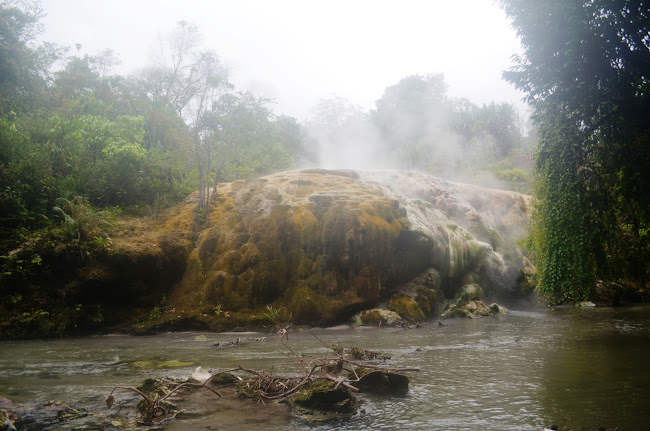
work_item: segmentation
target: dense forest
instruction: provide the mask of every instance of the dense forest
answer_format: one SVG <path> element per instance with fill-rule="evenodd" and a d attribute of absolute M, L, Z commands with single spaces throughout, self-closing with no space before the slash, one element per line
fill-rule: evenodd
<path fill-rule="evenodd" d="M 83 307 L 64 295 L 55 305 L 43 274 L 55 279 L 62 258 L 71 268 L 88 266 L 111 247 L 111 231 L 119 217 L 152 217 L 197 191 L 196 224 L 206 224 L 216 184 L 302 167 L 389 168 L 417 170 L 453 180 L 535 194 L 535 212 L 528 248 L 539 269 L 540 291 L 553 303 L 587 298 L 597 283 L 641 293 L 646 290 L 650 257 L 648 169 L 648 72 L 650 68 L 648 8 L 634 2 L 535 2 L 501 1 L 521 39 L 525 51 L 504 77 L 526 93 L 533 111 L 534 126 L 527 126 L 512 104 L 496 102 L 478 107 L 467 100 L 449 97 L 443 74 L 411 75 L 386 88 L 368 112 L 339 96 L 320 101 L 306 121 L 274 113 L 273 101 L 236 88 L 218 53 L 202 45 L 199 28 L 182 21 L 160 41 L 160 55 L 147 67 L 126 76 L 115 74 L 120 55 L 109 50 L 91 54 L 83 53 L 83 46 L 67 47 L 40 41 L 42 10 L 37 2 L 3 2 L 0 6 L 0 281 L 3 320 L 30 319 L 36 314 Z M 555 30 L 548 38 L 547 24 Z"/>
<path fill-rule="evenodd" d="M 337 162 L 344 163 L 346 148 L 357 148 L 377 156 L 375 166 L 405 168 L 453 176 L 452 167 L 470 181 L 478 161 L 512 187 L 527 190 L 532 145 L 523 137 L 520 117 L 512 106 L 501 102 L 478 107 L 465 100 L 448 99 L 443 75 L 409 76 L 387 89 L 372 111 L 364 112 L 340 97 L 322 101 L 306 123 L 273 112 L 272 101 L 235 88 L 217 53 L 202 46 L 198 27 L 182 21 L 161 41 L 161 57 L 150 66 L 127 77 L 112 73 L 120 58 L 110 50 L 91 55 L 80 55 L 81 45 L 72 48 L 37 42 L 42 14 L 38 4 L 4 2 L 0 8 L 1 43 L 0 48 L 0 217 L 2 224 L 0 234 L 3 286 L 9 286 L 42 264 L 38 254 L 17 253 L 43 239 L 72 242 L 80 254 L 96 252 L 110 242 L 110 220 L 120 214 L 150 215 L 180 200 L 195 189 L 200 193 L 199 216 L 205 216 L 212 184 L 253 177 L 300 166 L 316 166 L 327 160 L 326 153 L 339 155 Z M 374 147 L 372 153 L 366 144 L 371 140 Z"/>

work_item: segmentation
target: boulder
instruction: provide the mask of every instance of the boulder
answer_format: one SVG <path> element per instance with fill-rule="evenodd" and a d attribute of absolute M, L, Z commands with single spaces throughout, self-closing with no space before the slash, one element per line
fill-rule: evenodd
<path fill-rule="evenodd" d="M 498 314 L 505 315 L 509 314 L 508 310 L 504 307 L 496 303 L 492 303 L 491 305 L 490 303 L 489 309 L 490 313 L 494 314 Z"/>
<path fill-rule="evenodd" d="M 263 313 L 267 304 L 286 311 L 286 317 L 298 324 L 325 325 L 339 323 L 367 308 L 362 324 L 390 324 L 401 321 L 413 323 L 434 317 L 445 299 L 454 299 L 461 293 L 464 301 L 481 299 L 481 294 L 497 301 L 517 294 L 517 275 L 523 266 L 518 260 L 516 240 L 521 239 L 517 233 L 528 218 L 528 197 L 514 193 L 474 188 L 444 181 L 428 175 L 397 171 L 380 173 L 314 169 L 301 171 L 282 172 L 257 179 L 218 185 L 215 202 L 210 206 L 209 225 L 194 233 L 195 247 L 189 252 L 182 280 L 174 287 L 161 320 L 174 320 L 175 324 L 192 319 L 213 330 L 268 325 Z M 180 231 L 188 226 L 188 211 L 180 210 L 165 225 Z M 395 315 L 374 311 L 381 304 Z M 499 206 L 503 219 L 497 217 Z"/>
<path fill-rule="evenodd" d="M 289 403 L 295 408 L 298 416 L 312 420 L 328 420 L 333 418 L 350 416 L 356 413 L 358 406 L 358 402 L 350 390 L 342 385 L 338 385 L 330 380 L 324 379 L 316 379 L 309 385 L 299 390 L 297 394 L 289 399 Z"/>
<path fill-rule="evenodd" d="M 367 368 L 358 368 L 354 370 L 359 377 L 359 381 L 354 383 L 355 387 L 359 388 L 361 392 L 370 393 L 376 393 L 394 395 L 402 395 L 408 392 L 409 379 L 405 375 L 392 372 L 385 371 Z M 350 378 L 355 376 L 351 373 Z"/>
<path fill-rule="evenodd" d="M 375 308 L 373 309 L 363 311 L 355 316 L 352 320 L 355 326 L 402 326 L 404 323 L 400 315 L 393 311 L 384 309 Z"/>

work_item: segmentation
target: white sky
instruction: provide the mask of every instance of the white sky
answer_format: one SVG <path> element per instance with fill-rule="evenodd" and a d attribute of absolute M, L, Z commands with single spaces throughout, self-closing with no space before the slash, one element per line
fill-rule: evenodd
<path fill-rule="evenodd" d="M 41 0 L 46 16 L 42 22 L 45 27 L 44 40 L 68 46 L 83 44 L 82 53 L 95 53 L 107 48 L 116 51 L 123 63 L 117 71 L 122 74 L 134 72 L 153 61 L 159 37 L 171 31 L 180 19 L 198 25 L 205 47 L 216 51 L 231 70 L 232 81 L 239 87 L 276 100 L 275 112 L 305 119 L 319 100 L 337 95 L 344 97 L 366 110 L 371 109 L 387 87 L 412 74 L 444 73 L 450 96 L 467 98 L 478 105 L 498 100 L 513 103 L 523 112 L 522 94 L 501 79 L 501 72 L 511 65 L 510 55 L 520 51 L 520 45 L 504 14 L 492 0 L 403 0 L 385 1 L 347 0 L 212 0 Z"/>

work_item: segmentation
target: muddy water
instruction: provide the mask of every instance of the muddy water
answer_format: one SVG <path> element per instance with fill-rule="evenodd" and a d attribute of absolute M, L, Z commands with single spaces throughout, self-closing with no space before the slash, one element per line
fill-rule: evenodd
<path fill-rule="evenodd" d="M 326 348 L 312 333 L 325 342 L 359 346 L 392 356 L 389 365 L 419 367 L 420 373 L 411 373 L 411 391 L 400 398 L 364 397 L 364 413 L 344 421 L 319 425 L 309 424 L 291 418 L 284 405 L 259 405 L 220 398 L 208 393 L 186 399 L 187 415 L 163 427 L 169 430 L 192 429 L 329 429 L 538 430 L 553 423 L 588 430 L 604 426 L 624 430 L 647 430 L 650 407 L 650 307 L 630 308 L 512 312 L 508 316 L 446 321 L 447 326 L 441 327 L 434 322 L 420 329 L 402 330 L 384 328 L 308 330 L 290 333 L 289 346 L 298 354 L 321 356 L 327 354 Z M 115 393 L 123 408 L 105 410 L 104 399 L 116 385 L 137 385 L 144 377 L 162 375 L 186 377 L 197 367 L 224 369 L 240 366 L 282 373 L 291 371 L 293 361 L 275 335 L 264 341 L 254 341 L 267 334 L 237 334 L 182 333 L 148 337 L 110 336 L 41 341 L 0 342 L 0 395 L 28 405 L 41 404 L 50 399 L 60 399 L 97 414 L 74 422 L 75 426 L 85 423 L 101 429 L 117 429 L 128 420 L 138 398 L 126 392 Z M 242 340 L 237 348 L 217 349 L 210 347 L 217 342 L 223 344 L 238 337 Z"/>

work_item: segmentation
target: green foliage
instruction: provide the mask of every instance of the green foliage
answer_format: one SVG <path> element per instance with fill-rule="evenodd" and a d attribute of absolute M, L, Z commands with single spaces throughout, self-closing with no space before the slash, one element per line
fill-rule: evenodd
<path fill-rule="evenodd" d="M 524 193 L 530 193 L 529 186 L 531 179 L 531 175 L 526 171 L 520 168 L 513 168 L 509 169 L 504 169 L 496 171 L 496 176 L 500 179 L 507 182 L 513 190 Z"/>
<path fill-rule="evenodd" d="M 5 115 L 13 110 L 21 110 L 35 105 L 40 94 L 45 88 L 46 83 L 43 77 L 56 57 L 56 50 L 50 43 L 37 47 L 33 43 L 41 29 L 39 23 L 40 18 L 44 15 L 38 3 L 31 1 L 20 1 L 10 0 L 0 3 L 0 115 Z"/>
<path fill-rule="evenodd" d="M 267 311 L 263 313 L 264 317 L 270 322 L 272 323 L 276 323 L 279 321 L 280 315 L 281 310 L 279 308 L 275 308 L 267 304 L 266 309 Z"/>
<path fill-rule="evenodd" d="M 248 92 L 233 94 L 229 93 L 219 98 L 214 111 L 207 113 L 204 119 L 204 127 L 211 132 L 207 143 L 211 149 L 210 153 L 214 156 L 212 179 L 219 181 L 253 178 L 286 169 L 293 165 L 293 158 L 289 151 L 299 152 L 301 148 L 299 130 L 296 125 L 292 126 L 287 117 L 282 117 L 280 121 L 276 120 L 268 106 L 270 100 L 256 97 Z"/>
<path fill-rule="evenodd" d="M 119 214 L 119 210 L 105 210 L 99 211 L 95 208 L 84 198 L 78 196 L 70 200 L 63 198 L 58 198 L 56 202 L 58 206 L 53 207 L 54 213 L 61 219 L 60 232 L 64 237 L 88 242 L 93 241 L 104 249 L 110 240 L 107 232 L 114 226 L 111 222 Z"/>
<path fill-rule="evenodd" d="M 609 280 L 626 279 L 647 282 L 650 271 L 647 237 L 642 234 L 650 222 L 650 126 L 647 119 L 650 114 L 650 97 L 647 74 L 650 63 L 650 49 L 647 36 L 650 31 L 650 11 L 644 3 L 626 0 L 581 2 L 514 0 L 504 0 L 500 3 L 511 18 L 525 50 L 523 56 L 515 57 L 516 65 L 503 76 L 527 94 L 527 99 L 535 109 L 534 117 L 539 129 L 540 142 L 536 157 L 537 177 L 531 246 L 539 269 L 540 291 L 556 301 L 580 300 L 589 295 L 597 279 Z"/>
<path fill-rule="evenodd" d="M 70 330 L 81 321 L 90 326 L 103 323 L 101 308 L 95 312 L 75 307 L 77 269 L 84 268 L 91 272 L 96 258 L 108 255 L 113 245 L 109 235 L 114 220 L 122 211 L 136 215 L 150 215 L 183 199 L 200 184 L 204 193 L 220 181 L 255 177 L 293 166 L 294 155 L 302 153 L 302 130 L 294 118 L 274 116 L 268 100 L 237 92 L 228 80 L 228 72 L 214 52 L 200 50 L 198 28 L 182 21 L 162 48 L 175 60 L 150 66 L 138 76 L 126 78 L 112 74 L 112 67 L 119 62 L 110 49 L 94 54 L 68 54 L 69 49 L 38 42 L 42 13 L 35 0 L 12 0 L 0 2 L 0 296 L 11 300 L 0 301 L 1 329 L 21 320 L 22 312 L 35 332 L 42 323 L 43 335 Z M 208 220 L 207 205 L 199 212 Z M 208 205 L 206 194 L 201 201 Z"/>

